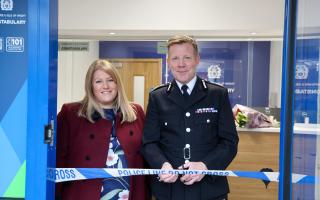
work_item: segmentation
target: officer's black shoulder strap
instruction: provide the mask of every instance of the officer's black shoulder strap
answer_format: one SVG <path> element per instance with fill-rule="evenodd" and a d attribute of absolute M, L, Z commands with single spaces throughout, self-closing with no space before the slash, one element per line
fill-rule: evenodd
<path fill-rule="evenodd" d="M 208 85 L 212 85 L 217 86 L 223 88 L 224 88 L 224 86 L 216 83 L 211 82 L 207 80 L 202 79 L 201 81 L 202 85 L 202 88 L 203 86 L 204 90 L 207 90 L 208 89 Z"/>
<path fill-rule="evenodd" d="M 166 88 L 166 89 L 168 92 L 171 88 L 171 83 L 165 83 L 167 84 L 163 84 L 156 87 L 150 92 L 152 92 L 156 91 L 162 88 Z"/>

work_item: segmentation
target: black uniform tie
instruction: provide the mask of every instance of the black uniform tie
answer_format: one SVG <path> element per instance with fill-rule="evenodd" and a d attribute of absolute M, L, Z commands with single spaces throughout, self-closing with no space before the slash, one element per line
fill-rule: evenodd
<path fill-rule="evenodd" d="M 186 85 L 182 85 L 181 90 L 182 88 L 183 95 L 186 100 L 189 96 L 189 93 L 187 92 L 188 86 Z"/>

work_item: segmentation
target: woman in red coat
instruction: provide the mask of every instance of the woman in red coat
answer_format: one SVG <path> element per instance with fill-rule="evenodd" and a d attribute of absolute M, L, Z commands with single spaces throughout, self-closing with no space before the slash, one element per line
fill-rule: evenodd
<path fill-rule="evenodd" d="M 143 110 L 139 105 L 130 103 L 129 102 L 124 91 L 123 84 L 117 71 L 107 60 L 97 60 L 91 64 L 86 74 L 85 87 L 85 96 L 81 102 L 65 104 L 58 115 L 57 146 L 57 160 L 56 167 L 64 168 L 144 168 L 144 161 L 139 151 L 141 146 L 143 125 L 145 116 Z M 105 199 L 116 200 L 120 199 L 139 200 L 146 200 L 148 194 L 144 176 L 133 176 L 129 177 L 125 177 L 76 181 L 66 182 L 57 184 L 56 193 L 56 198 L 64 200 L 94 200 Z"/>

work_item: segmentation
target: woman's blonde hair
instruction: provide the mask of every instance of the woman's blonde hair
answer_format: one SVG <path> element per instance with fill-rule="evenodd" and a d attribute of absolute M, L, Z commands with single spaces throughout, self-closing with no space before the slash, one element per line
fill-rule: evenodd
<path fill-rule="evenodd" d="M 119 74 L 115 67 L 113 67 L 111 63 L 106 60 L 98 59 L 91 64 L 87 72 L 85 80 L 85 95 L 81 103 L 82 104 L 78 114 L 83 117 L 87 118 L 90 122 L 94 123 L 92 116 L 94 112 L 98 112 L 105 119 L 105 115 L 103 109 L 96 100 L 96 99 L 93 93 L 93 75 L 97 70 L 101 70 L 111 76 L 117 86 L 117 95 L 114 101 L 114 111 L 120 111 L 122 115 L 122 119 L 121 123 L 126 122 L 131 122 L 137 119 L 136 112 L 132 106 L 133 106 L 128 100 Z"/>

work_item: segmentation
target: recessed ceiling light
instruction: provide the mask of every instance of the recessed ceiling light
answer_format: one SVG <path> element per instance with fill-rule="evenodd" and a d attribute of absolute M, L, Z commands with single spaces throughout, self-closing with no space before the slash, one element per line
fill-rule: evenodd
<path fill-rule="evenodd" d="M 256 35 L 258 33 L 254 32 L 250 32 L 251 35 Z"/>
<path fill-rule="evenodd" d="M 109 35 L 115 35 L 117 33 L 113 32 L 109 32 Z"/>

